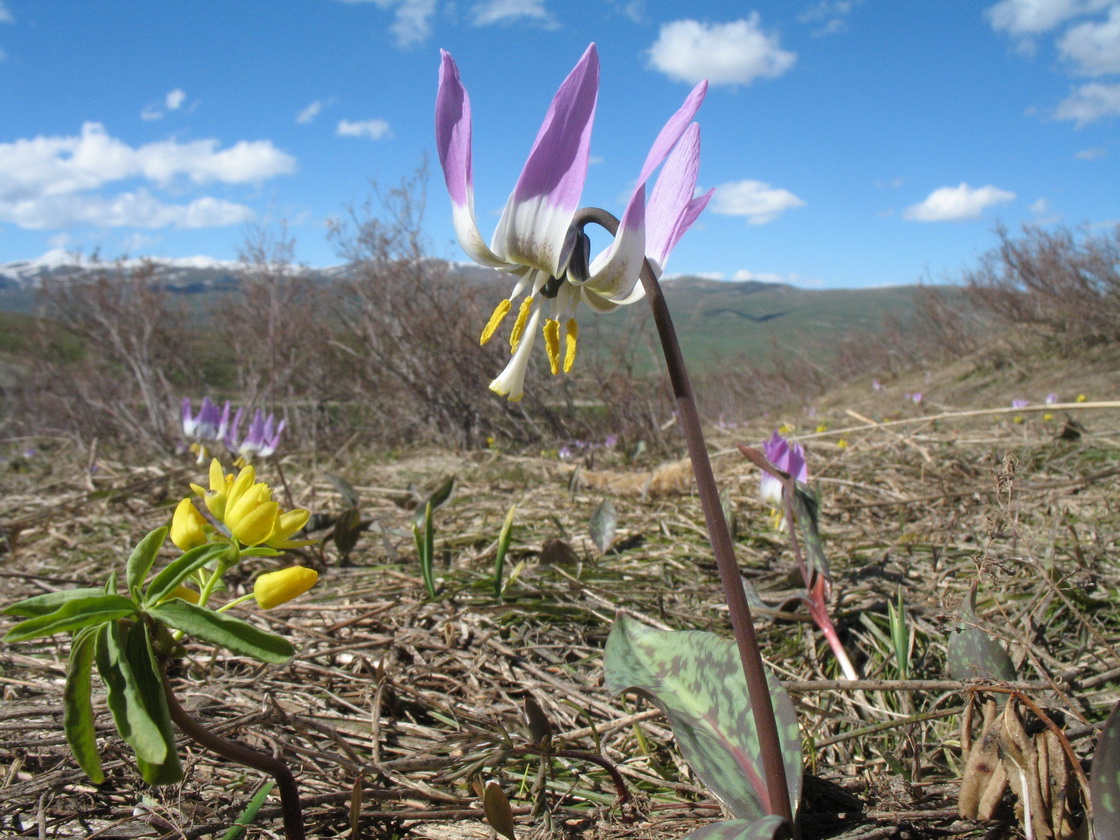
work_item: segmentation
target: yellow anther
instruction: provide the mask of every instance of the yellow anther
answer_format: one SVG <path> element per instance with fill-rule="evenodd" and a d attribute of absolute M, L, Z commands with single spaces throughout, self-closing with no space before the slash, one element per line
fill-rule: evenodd
<path fill-rule="evenodd" d="M 560 349 L 559 322 L 554 319 L 550 318 L 546 320 L 543 330 L 546 348 L 552 374 L 555 375 L 560 372 Z"/>
<path fill-rule="evenodd" d="M 566 373 L 570 372 L 575 360 L 576 356 L 578 333 L 578 324 L 574 318 L 570 318 L 566 324 L 565 345 L 565 353 L 563 367 L 563 371 Z"/>
<path fill-rule="evenodd" d="M 511 353 L 516 351 L 524 332 L 525 328 L 534 299 L 532 296 L 527 296 L 522 302 L 520 306 L 516 321 L 510 336 L 510 343 Z"/>
<path fill-rule="evenodd" d="M 505 317 L 511 309 L 512 303 L 510 299 L 504 299 L 495 308 L 481 335 L 480 344 L 485 345 L 491 338 Z"/>

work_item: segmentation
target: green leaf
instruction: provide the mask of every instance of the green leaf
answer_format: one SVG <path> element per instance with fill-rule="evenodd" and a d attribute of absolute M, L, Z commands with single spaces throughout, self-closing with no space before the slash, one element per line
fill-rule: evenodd
<path fill-rule="evenodd" d="M 246 828 L 252 824 L 276 783 L 268 780 L 256 793 L 234 823 L 223 836 L 221 840 L 239 840 L 245 832 Z"/>
<path fill-rule="evenodd" d="M 414 515 L 414 522 L 418 525 L 423 525 L 425 514 L 425 506 L 430 505 L 432 511 L 434 511 L 447 502 L 450 498 L 456 486 L 456 476 L 452 475 L 445 480 L 429 497 L 425 502 L 418 506 Z"/>
<path fill-rule="evenodd" d="M 160 549 L 165 541 L 169 529 L 165 526 L 156 529 L 145 536 L 136 546 L 128 559 L 126 566 L 126 584 L 129 592 L 133 598 L 140 600 L 141 594 L 141 587 L 152 567 Z"/>
<path fill-rule="evenodd" d="M 182 780 L 184 775 L 177 753 L 161 668 L 155 656 L 146 622 L 137 622 L 129 629 L 125 642 L 125 654 L 138 689 L 138 695 L 145 710 L 159 731 L 166 748 L 166 758 L 160 762 L 149 762 L 138 754 L 137 763 L 145 781 L 154 785 L 174 784 Z"/>
<path fill-rule="evenodd" d="M 978 621 L 975 611 L 976 584 L 974 583 L 961 607 L 965 622 L 949 637 L 947 647 L 948 670 L 951 678 L 958 680 L 982 679 L 1001 681 L 1013 681 L 1017 678 L 1015 668 L 1008 654 L 1001 644 L 977 626 Z"/>
<path fill-rule="evenodd" d="M 70 652 L 63 698 L 63 725 L 66 739 L 77 762 L 94 784 L 101 784 L 105 779 L 97 746 L 91 697 L 91 679 L 97 644 L 97 628 L 89 627 L 79 630 L 75 635 Z"/>
<path fill-rule="evenodd" d="M 613 695 L 633 690 L 649 699 L 668 717 L 685 759 L 709 788 L 719 796 L 737 818 L 753 821 L 764 816 L 765 780 L 760 747 L 738 650 L 733 642 L 702 631 L 659 631 L 621 615 L 609 634 L 604 657 L 606 687 Z M 795 713 L 787 692 L 770 673 L 766 675 L 776 716 L 793 813 L 797 811 L 802 781 L 801 746 Z"/>
<path fill-rule="evenodd" d="M 332 535 L 332 539 L 340 555 L 344 560 L 348 558 L 364 530 L 360 510 L 356 507 L 350 507 L 342 512 L 335 523 Z"/>
<path fill-rule="evenodd" d="M 167 759 L 168 747 L 159 726 L 151 717 L 141 694 L 142 688 L 125 653 L 124 631 L 119 623 L 114 622 L 98 628 L 96 656 L 99 673 L 107 691 L 107 702 L 120 736 L 133 748 L 139 760 L 151 765 L 160 765 Z"/>
<path fill-rule="evenodd" d="M 123 618 L 136 613 L 138 609 L 132 599 L 116 594 L 96 594 L 64 601 L 55 611 L 24 620 L 11 628 L 5 636 L 5 641 L 14 642 L 78 630 L 82 628 Z"/>
<path fill-rule="evenodd" d="M 194 605 L 179 599 L 174 599 L 148 609 L 149 614 L 171 627 L 202 641 L 225 648 L 236 654 L 248 656 L 265 662 L 276 663 L 285 662 L 293 656 L 295 651 L 291 644 L 282 637 L 260 629 L 244 620 Z"/>
<path fill-rule="evenodd" d="M 757 820 L 730 820 L 713 823 L 690 832 L 681 840 L 775 840 L 792 836 L 787 822 L 784 818 L 774 815 L 769 815 Z"/>
<path fill-rule="evenodd" d="M 1092 805 L 1095 834 L 1099 840 L 1115 840 L 1120 837 L 1120 702 L 1113 709 L 1105 723 L 1098 740 L 1090 780 L 1090 794 Z"/>
<path fill-rule="evenodd" d="M 144 602 L 145 606 L 155 605 L 168 596 L 193 573 L 222 555 L 232 547 L 224 543 L 210 543 L 190 550 L 161 570 L 149 584 L 146 591 Z"/>
<path fill-rule="evenodd" d="M 800 533 L 810 583 L 819 575 L 825 582 L 825 598 L 831 587 L 831 574 L 819 529 L 819 498 L 813 489 L 802 483 L 795 483 L 796 490 L 791 505 L 795 514 L 798 529 Z"/>
<path fill-rule="evenodd" d="M 508 800 L 499 783 L 493 780 L 488 780 L 484 786 L 483 807 L 487 821 L 494 830 L 509 840 L 516 840 L 515 825 L 512 809 Z"/>
<path fill-rule="evenodd" d="M 596 508 L 592 515 L 590 522 L 590 533 L 591 539 L 601 554 L 605 553 L 614 540 L 617 530 L 617 515 L 613 504 L 610 499 L 604 499 Z"/>
<path fill-rule="evenodd" d="M 46 593 L 28 598 L 5 607 L 2 613 L 6 615 L 14 615 L 24 617 L 34 617 L 52 613 L 68 601 L 105 594 L 105 590 L 100 587 L 92 588 L 78 588 Z"/>
<path fill-rule="evenodd" d="M 511 538 L 513 521 L 516 511 L 516 505 L 512 505 L 505 517 L 498 539 L 494 564 L 494 593 L 497 598 L 501 598 L 503 590 L 503 576 L 504 564 Z"/>

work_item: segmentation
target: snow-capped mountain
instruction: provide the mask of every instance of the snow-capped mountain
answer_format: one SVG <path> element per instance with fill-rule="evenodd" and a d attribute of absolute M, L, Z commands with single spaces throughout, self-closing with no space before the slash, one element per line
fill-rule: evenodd
<path fill-rule="evenodd" d="M 159 258 L 133 259 L 103 263 L 60 249 L 54 249 L 38 258 L 0 264 L 0 289 L 16 289 L 27 290 L 39 288 L 46 280 L 61 281 L 81 279 L 100 269 L 111 270 L 133 270 L 150 263 L 155 269 L 153 279 L 157 282 L 174 288 L 201 287 L 228 284 L 241 266 L 238 262 L 218 260 L 203 256 L 172 259 Z"/>

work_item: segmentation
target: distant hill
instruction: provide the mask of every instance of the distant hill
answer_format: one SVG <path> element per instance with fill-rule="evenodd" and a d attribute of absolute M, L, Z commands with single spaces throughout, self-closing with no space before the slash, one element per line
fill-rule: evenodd
<path fill-rule="evenodd" d="M 687 359 L 698 368 L 744 356 L 755 358 L 767 356 L 776 343 L 800 347 L 807 342 L 826 347 L 850 330 L 875 331 L 882 329 L 886 318 L 905 325 L 915 312 L 917 285 L 861 289 L 811 290 L 777 283 L 720 281 L 684 276 L 664 279 L 663 286 Z M 80 282 L 98 270 L 100 266 L 56 250 L 39 259 L 0 264 L 0 312 L 30 314 L 36 311 L 36 293 L 46 281 Z M 184 259 L 152 259 L 154 282 L 178 294 L 192 296 L 192 311 L 205 312 L 212 297 L 237 291 L 241 263 L 195 257 Z M 648 344 L 656 338 L 646 307 L 639 304 L 599 318 L 585 310 L 581 318 L 581 351 L 595 353 L 615 346 L 620 335 Z M 466 283 L 493 280 L 492 273 L 475 265 L 453 265 Z M 323 269 L 309 269 L 312 279 L 328 285 L 346 274 L 346 265 Z M 638 355 L 639 370 L 651 369 L 653 356 L 643 350 Z M 138 267 L 142 260 L 130 260 L 124 267 Z M 15 348 L 5 345 L 0 352 L 11 353 Z M 945 287 L 952 297 L 960 291 Z"/>

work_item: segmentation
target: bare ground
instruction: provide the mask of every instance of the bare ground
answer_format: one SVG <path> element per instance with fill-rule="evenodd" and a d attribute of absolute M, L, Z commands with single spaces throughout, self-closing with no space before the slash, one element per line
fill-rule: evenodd
<path fill-rule="evenodd" d="M 323 572 L 318 587 L 297 602 L 253 618 L 294 640 L 299 654 L 287 666 L 270 666 L 193 647 L 173 681 L 183 704 L 213 730 L 283 756 L 298 773 L 311 837 L 490 837 L 472 781 L 498 779 L 512 801 L 521 837 L 676 838 L 722 814 L 679 756 L 663 718 L 639 699 L 610 697 L 602 686 L 601 649 L 617 611 L 673 629 L 727 630 L 728 622 L 697 499 L 677 477 L 651 493 L 654 464 L 626 465 L 618 451 L 603 453 L 576 478 L 554 455 L 496 451 L 327 458 L 290 454 L 282 465 L 295 504 L 337 514 L 342 501 L 327 472 L 343 474 L 359 493 L 369 526 L 345 566 L 332 545 L 302 558 Z M 739 565 L 771 608 L 756 616 L 764 653 L 795 699 L 804 736 L 807 782 L 801 810 L 803 837 L 1021 836 L 1010 794 L 990 821 L 959 820 L 960 715 L 970 692 L 923 683 L 859 693 L 821 686 L 839 674 L 826 644 L 795 600 L 797 579 L 789 549 L 757 497 L 757 474 L 732 447 L 737 441 L 757 445 L 783 419 L 807 437 L 811 471 L 822 497 L 824 535 L 834 578 L 833 617 L 864 677 L 896 678 L 886 607 L 902 593 L 913 633 L 910 680 L 946 680 L 945 643 L 965 592 L 977 581 L 980 624 L 1008 647 L 1022 679 L 1050 686 L 1030 695 L 1061 722 L 1079 758 L 1091 757 L 1094 731 L 1120 696 L 1116 478 L 1120 473 L 1120 409 L 1098 405 L 1120 393 L 1108 369 L 1017 378 L 971 366 L 870 389 L 865 383 L 804 410 L 714 434 L 715 469 L 735 513 Z M 181 741 L 188 777 L 180 786 L 144 787 L 96 696 L 108 782 L 92 787 L 66 752 L 60 722 L 66 639 L 0 647 L 0 835 L 36 837 L 221 837 L 264 780 Z M 5 602 L 61 587 L 98 584 L 201 474 L 181 463 L 125 464 L 61 441 L 40 441 L 34 457 L 9 461 L 0 480 L 0 572 Z M 529 695 L 547 712 L 557 746 L 601 754 L 620 769 L 635 802 L 620 808 L 608 775 L 596 763 L 556 757 L 546 762 L 516 754 L 529 739 L 522 706 Z M 426 599 L 412 545 L 410 505 L 454 473 L 456 494 L 435 516 L 440 598 Z M 492 592 L 496 536 L 512 503 L 518 505 L 503 597 Z M 618 532 L 602 555 L 589 538 L 588 518 L 605 497 L 617 508 Z M 1040 402 L 1050 388 L 1069 400 L 1082 391 L 1089 400 L 1061 410 L 1004 410 L 1014 395 Z M 279 809 L 273 796 L 247 833 L 251 837 L 280 836 Z M 263 562 L 234 571 L 232 596 L 239 593 Z M 914 406 L 902 393 L 925 389 L 924 406 Z M 275 466 L 263 465 L 262 478 L 276 482 Z"/>

